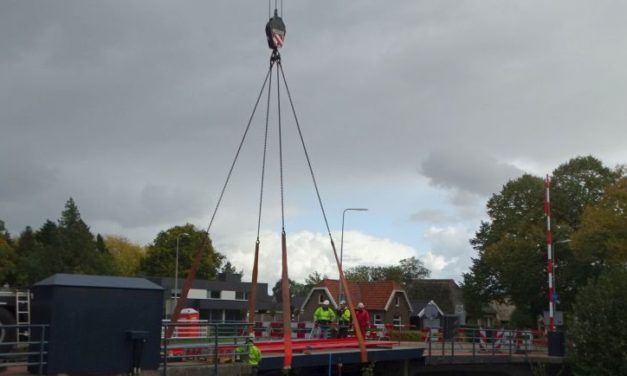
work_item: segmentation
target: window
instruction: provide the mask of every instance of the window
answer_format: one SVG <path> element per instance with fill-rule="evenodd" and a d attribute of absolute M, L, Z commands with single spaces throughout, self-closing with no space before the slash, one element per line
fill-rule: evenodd
<path fill-rule="evenodd" d="M 398 307 L 400 306 L 400 297 L 397 296 L 395 300 L 395 306 Z"/>
<path fill-rule="evenodd" d="M 210 298 L 213 299 L 220 299 L 221 297 L 221 291 L 217 290 L 214 290 L 210 291 Z"/>
<path fill-rule="evenodd" d="M 373 321 L 374 325 L 379 325 L 383 324 L 382 317 L 382 315 L 380 314 L 374 314 L 373 317 Z"/>
<path fill-rule="evenodd" d="M 400 314 L 395 314 L 393 317 L 393 318 L 392 322 L 395 327 L 400 327 L 402 324 L 402 318 Z"/>
<path fill-rule="evenodd" d="M 320 305 L 321 304 L 323 303 L 325 299 L 325 295 L 322 293 L 321 293 L 318 295 L 319 297 L 318 301 Z"/>
<path fill-rule="evenodd" d="M 235 299 L 238 300 L 247 300 L 248 298 L 248 292 L 246 291 L 238 291 L 237 290 Z"/>

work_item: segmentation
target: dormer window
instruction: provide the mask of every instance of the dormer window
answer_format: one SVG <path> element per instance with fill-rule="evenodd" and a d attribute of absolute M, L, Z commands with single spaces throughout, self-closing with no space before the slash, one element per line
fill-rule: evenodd
<path fill-rule="evenodd" d="M 318 302 L 320 304 L 322 304 L 323 303 L 325 299 L 325 295 L 322 293 L 321 293 L 317 296 L 319 297 Z"/>

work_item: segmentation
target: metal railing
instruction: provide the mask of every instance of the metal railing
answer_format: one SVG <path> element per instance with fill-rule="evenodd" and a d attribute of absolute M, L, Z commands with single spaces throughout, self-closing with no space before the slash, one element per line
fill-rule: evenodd
<path fill-rule="evenodd" d="M 547 339 L 541 332 L 529 330 L 516 330 L 469 328 L 458 328 L 448 333 L 443 333 L 440 329 L 422 330 L 423 336 L 427 349 L 428 356 L 464 356 L 481 357 L 490 356 L 497 357 L 520 355 L 528 356 L 532 354 L 547 354 Z"/>
<path fill-rule="evenodd" d="M 235 363 L 241 357 L 247 356 L 247 352 L 242 352 L 251 324 L 239 321 L 235 322 L 221 322 L 217 323 L 202 321 L 196 322 L 179 322 L 175 324 L 167 322 L 162 323 L 161 362 L 164 375 L 167 375 L 168 367 L 173 363 L 209 364 L 213 365 L 214 375 L 218 375 L 218 368 L 220 363 Z M 164 335 L 171 329 L 173 334 L 169 339 Z"/>
<path fill-rule="evenodd" d="M 11 339 L 11 341 L 4 341 L 0 343 L 0 366 L 4 368 L 23 367 L 28 367 L 31 373 L 43 374 L 43 368 L 46 363 L 47 348 L 49 331 L 49 325 L 29 324 L 20 324 L 18 325 L 0 325 L 0 333 L 2 333 L 4 339 Z"/>

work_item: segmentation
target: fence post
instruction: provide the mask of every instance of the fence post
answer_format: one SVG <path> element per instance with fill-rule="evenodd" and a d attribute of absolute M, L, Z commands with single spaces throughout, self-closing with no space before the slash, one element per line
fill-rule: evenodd
<path fill-rule="evenodd" d="M 453 334 L 451 342 L 451 356 L 454 357 L 454 350 L 455 340 L 457 332 L 455 331 Z"/>
<path fill-rule="evenodd" d="M 218 376 L 218 328 L 218 324 L 213 324 L 214 330 L 214 376 Z"/>
<path fill-rule="evenodd" d="M 433 355 L 432 354 L 431 334 L 431 329 L 429 328 L 428 327 L 427 337 L 429 348 L 429 356 Z"/>
<path fill-rule="evenodd" d="M 473 333 L 471 339 L 472 345 L 472 349 L 473 361 L 474 359 L 476 354 L 475 353 L 476 350 L 475 349 L 476 330 L 477 329 L 473 329 L 472 332 Z"/>
<path fill-rule="evenodd" d="M 163 376 L 167 376 L 167 370 L 168 346 L 168 342 L 169 340 L 167 335 L 168 329 L 168 324 L 163 322 L 162 327 L 162 333 L 164 333 L 163 338 L 163 357 L 164 361 Z"/>
<path fill-rule="evenodd" d="M 492 356 L 495 356 L 495 335 L 496 333 L 494 329 L 490 331 L 491 335 L 492 351 Z M 486 332 L 487 334 L 487 331 Z"/>
<path fill-rule="evenodd" d="M 43 361 L 44 347 L 46 331 L 45 330 L 46 325 L 42 325 L 41 328 L 40 350 L 38 375 L 42 375 L 43 373 Z"/>
<path fill-rule="evenodd" d="M 513 349 L 512 351 L 513 345 L 513 343 L 512 342 L 514 338 L 514 336 L 511 330 L 509 332 L 509 350 L 510 362 L 512 358 L 512 357 Z"/>

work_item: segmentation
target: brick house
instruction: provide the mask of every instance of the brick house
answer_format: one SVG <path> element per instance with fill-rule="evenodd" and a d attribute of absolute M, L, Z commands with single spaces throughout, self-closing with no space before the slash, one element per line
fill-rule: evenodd
<path fill-rule="evenodd" d="M 378 325 L 388 324 L 401 325 L 408 324 L 412 312 L 412 308 L 406 293 L 396 281 L 352 282 L 348 281 L 348 285 L 351 298 L 354 305 L 360 302 L 364 304 L 370 315 L 371 324 Z M 315 309 L 325 300 L 329 300 L 333 308 L 337 308 L 339 304 L 338 294 L 339 294 L 339 280 L 324 279 L 316 286 L 311 289 L 301 306 L 302 316 L 306 321 L 312 321 Z"/>

